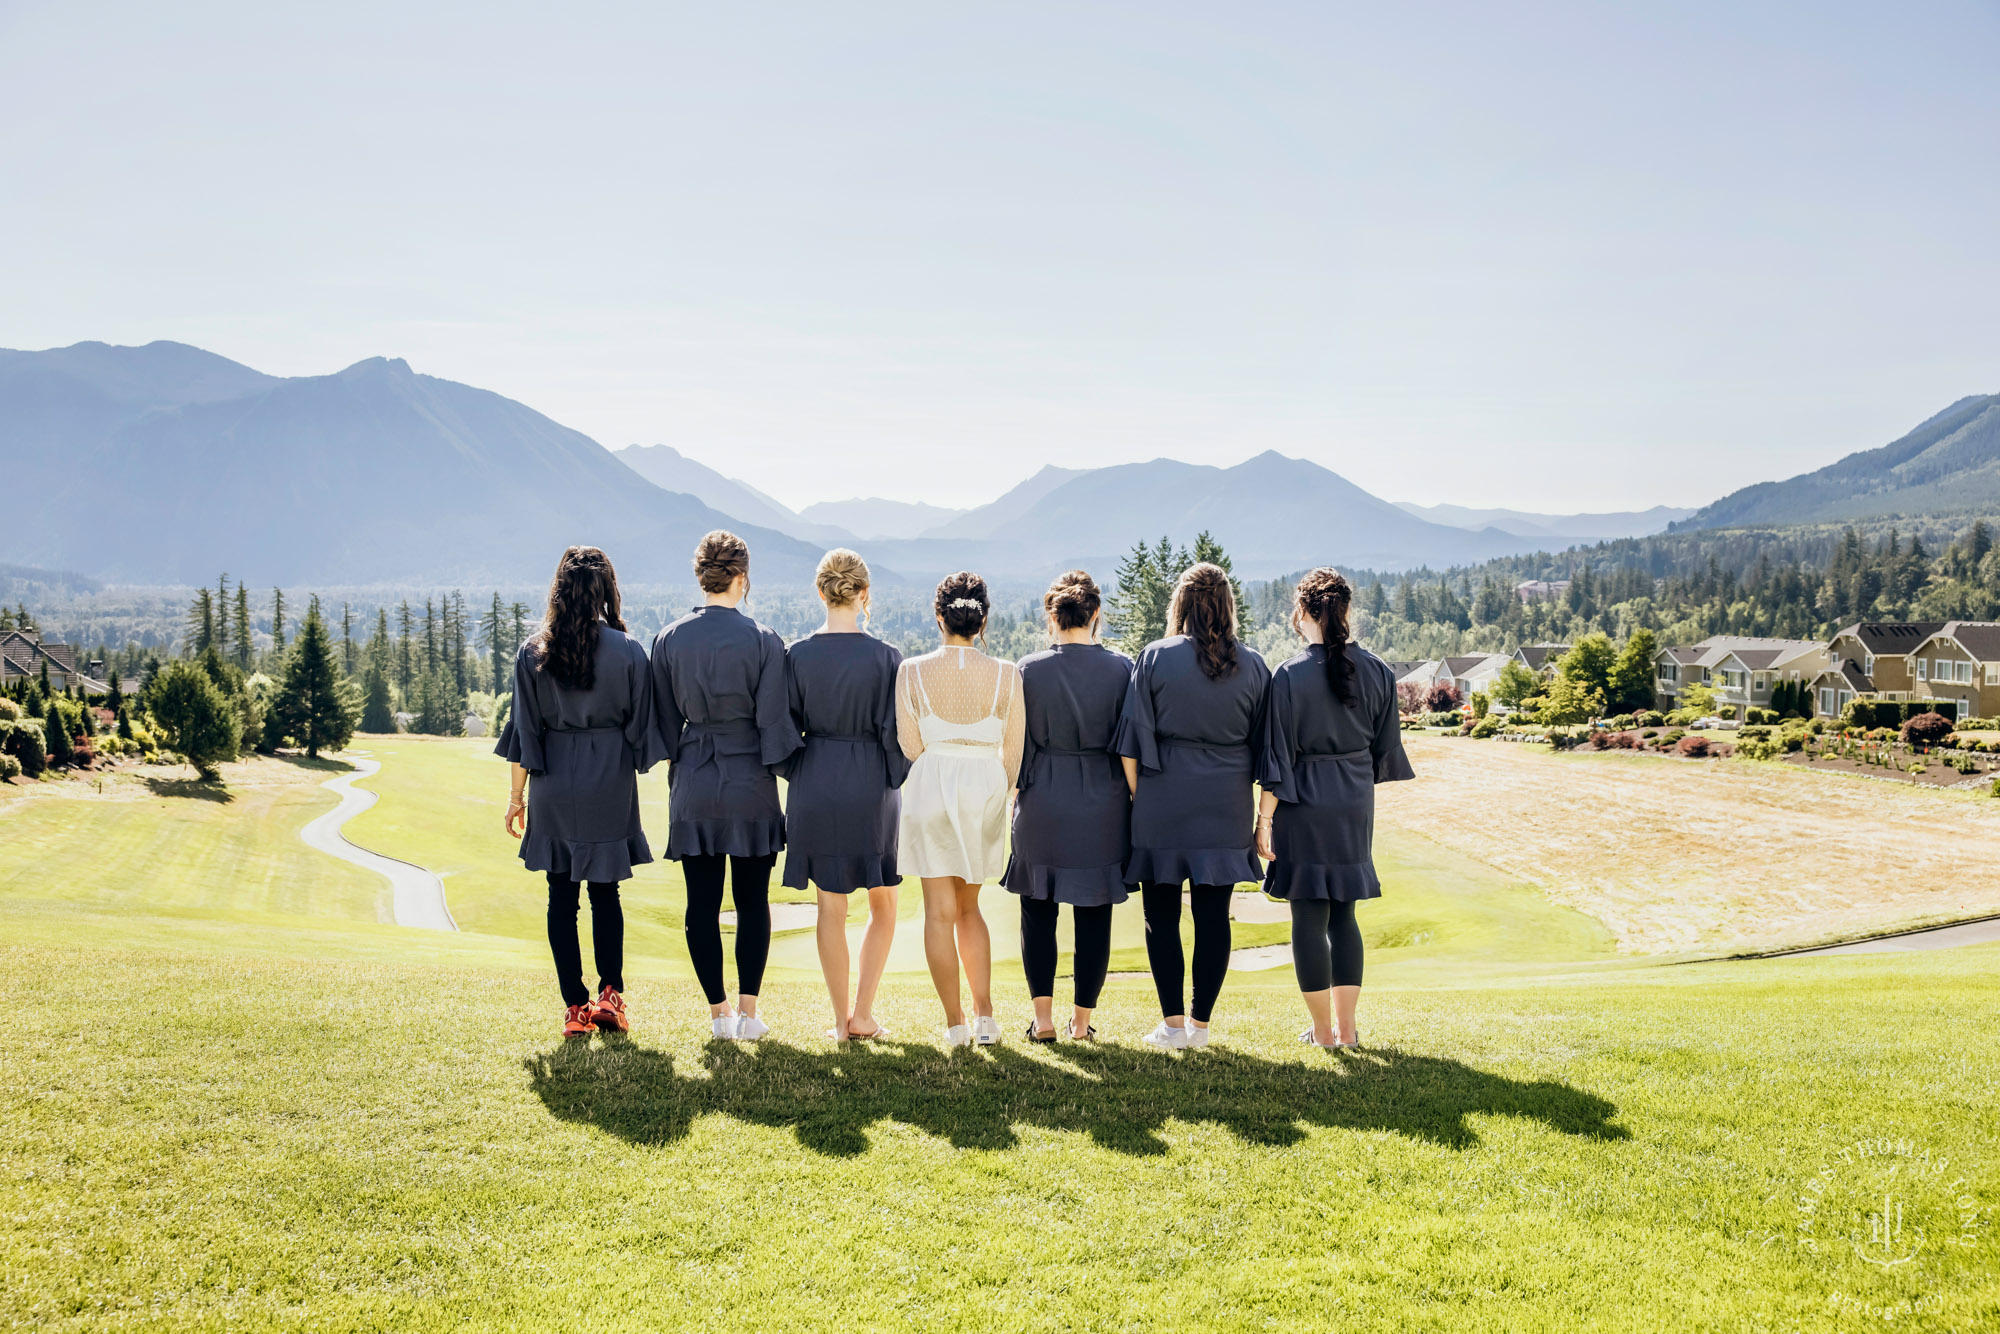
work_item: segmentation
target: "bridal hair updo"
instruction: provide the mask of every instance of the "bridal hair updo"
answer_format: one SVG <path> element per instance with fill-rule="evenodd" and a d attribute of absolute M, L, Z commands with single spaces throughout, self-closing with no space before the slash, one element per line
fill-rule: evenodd
<path fill-rule="evenodd" d="M 1100 590 L 1088 572 L 1072 569 L 1058 576 L 1044 595 L 1042 602 L 1045 613 L 1059 630 L 1072 630 L 1086 628 L 1099 611 L 1102 599 Z"/>
<path fill-rule="evenodd" d="M 706 594 L 724 594 L 738 575 L 747 575 L 749 567 L 749 547 L 739 536 L 725 530 L 714 530 L 705 535 L 698 544 L 694 554 L 693 567 L 698 584 Z"/>
<path fill-rule="evenodd" d="M 603 551 L 593 546 L 571 546 L 562 553 L 552 580 L 543 624 L 527 642 L 530 661 L 566 689 L 587 690 L 593 688 L 598 623 L 623 631 L 626 627 L 621 615 L 621 598 L 613 566 Z"/>
<path fill-rule="evenodd" d="M 1211 562 L 1197 562 L 1182 573 L 1172 593 L 1167 628 L 1167 636 L 1186 635 L 1194 642 L 1202 672 L 1214 681 L 1237 671 L 1237 612 L 1234 588 L 1226 571 Z"/>
<path fill-rule="evenodd" d="M 1329 567 L 1317 567 L 1301 577 L 1295 591 L 1298 614 L 1320 626 L 1326 651 L 1329 684 L 1336 698 L 1352 707 L 1355 703 L 1351 667 L 1345 650 L 1350 639 L 1351 585 L 1341 574 Z"/>
<path fill-rule="evenodd" d="M 990 600 L 986 583 L 979 575 L 968 571 L 959 571 L 947 576 L 937 587 L 934 599 L 934 609 L 947 632 L 955 636 L 970 638 L 983 633 L 990 606 Z"/>
<path fill-rule="evenodd" d="M 826 552 L 818 563 L 815 576 L 816 588 L 829 607 L 845 607 L 853 604 L 870 588 L 870 574 L 864 559 L 851 549 L 837 548 Z"/>

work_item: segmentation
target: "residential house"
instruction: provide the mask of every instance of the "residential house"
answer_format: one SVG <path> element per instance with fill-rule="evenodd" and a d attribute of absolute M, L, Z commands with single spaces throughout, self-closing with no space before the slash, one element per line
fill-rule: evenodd
<path fill-rule="evenodd" d="M 1514 659 L 1545 682 L 1554 676 L 1557 662 L 1574 646 L 1568 644 L 1550 643 L 1539 643 L 1531 645 L 1523 645 L 1512 655 Z"/>
<path fill-rule="evenodd" d="M 1938 712 L 1954 717 L 2000 715 L 2000 622 L 1951 621 L 1946 623 L 1916 647 L 1911 656 L 1915 681 L 1914 697 L 1931 697 L 1939 702 Z"/>
<path fill-rule="evenodd" d="M 1518 599 L 1523 603 L 1557 600 L 1567 596 L 1572 581 L 1568 580 L 1545 581 L 1541 580 L 1530 580 L 1517 584 L 1515 591 Z"/>
<path fill-rule="evenodd" d="M 1839 630 L 1828 643 L 1828 656 L 1835 667 L 1851 660 L 1867 683 L 1861 694 L 1892 700 L 1910 699 L 1917 686 L 1913 658 L 1918 647 L 1945 627 L 1943 622 L 1921 622 L 1913 623 L 1856 623 Z"/>
<path fill-rule="evenodd" d="M 1712 636 L 1696 645 L 1664 647 L 1656 656 L 1656 684 L 1665 708 L 1672 709 L 1685 686 L 1699 682 L 1714 691 L 1718 705 L 1736 705 L 1739 718 L 1745 708 L 1769 706 L 1774 686 L 1781 680 L 1812 680 L 1828 666 L 1827 647 L 1819 642 L 1735 636 Z"/>
<path fill-rule="evenodd" d="M 104 670 L 101 663 L 82 663 L 77 646 L 43 641 L 38 631 L 9 629 L 0 632 L 0 684 L 10 684 L 21 678 L 39 678 L 45 666 L 51 688 L 61 691 L 73 686 L 90 693 L 106 693 L 110 687 L 99 678 Z"/>
<path fill-rule="evenodd" d="M 1399 682 L 1408 674 L 1420 668 L 1428 667 L 1430 663 L 1414 660 L 1385 660 L 1385 664 L 1390 668 L 1395 679 Z"/>
<path fill-rule="evenodd" d="M 1817 716 L 1838 717 L 1854 698 L 1876 695 L 1871 679 L 1854 658 L 1843 658 L 1823 669 L 1808 681 L 1813 711 Z"/>
<path fill-rule="evenodd" d="M 1442 661 L 1437 680 L 1449 679 L 1457 688 L 1461 696 L 1468 700 L 1475 691 L 1490 692 L 1501 670 L 1510 659 L 1510 655 L 1494 653 L 1446 658 Z"/>

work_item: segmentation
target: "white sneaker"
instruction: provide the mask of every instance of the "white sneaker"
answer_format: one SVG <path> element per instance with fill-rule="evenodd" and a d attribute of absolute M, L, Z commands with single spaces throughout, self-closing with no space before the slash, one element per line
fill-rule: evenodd
<path fill-rule="evenodd" d="M 1003 1038 L 995 1017 L 988 1015 L 976 1016 L 972 1031 L 975 1042 L 979 1045 L 998 1045 Z"/>
<path fill-rule="evenodd" d="M 738 1015 L 735 1038 L 742 1041 L 756 1041 L 765 1035 L 770 1031 L 770 1027 L 756 1015 Z"/>
<path fill-rule="evenodd" d="M 734 1013 L 712 1016 L 712 1030 L 714 1039 L 732 1040 L 736 1037 L 738 1017 Z"/>
<path fill-rule="evenodd" d="M 1186 1029 L 1186 1037 L 1184 1045 L 1188 1048 L 1202 1048 L 1208 1046 L 1210 1034 L 1210 1026 L 1190 1024 Z"/>
<path fill-rule="evenodd" d="M 961 1023 L 949 1027 L 945 1030 L 944 1041 L 947 1048 L 965 1047 L 971 1044 L 971 1032 L 967 1025 Z"/>
<path fill-rule="evenodd" d="M 1187 1032 L 1184 1028 L 1171 1027 L 1163 1021 L 1143 1039 L 1148 1045 L 1167 1050 L 1183 1049 L 1187 1044 Z"/>

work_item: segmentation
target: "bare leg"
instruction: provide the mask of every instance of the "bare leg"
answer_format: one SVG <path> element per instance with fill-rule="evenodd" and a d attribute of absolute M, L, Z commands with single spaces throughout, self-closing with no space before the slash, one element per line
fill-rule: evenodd
<path fill-rule="evenodd" d="M 861 945 L 859 982 L 854 1010 L 847 1027 L 850 1034 L 867 1035 L 878 1031 L 879 1024 L 872 1015 L 872 1008 L 890 953 L 896 927 L 899 893 L 898 886 L 872 888 L 869 892 L 869 922 Z"/>
<path fill-rule="evenodd" d="M 1054 1033 L 1053 998 L 1049 996 L 1032 997 L 1031 1002 L 1033 1006 L 1036 1026 L 1038 1033 Z"/>
<path fill-rule="evenodd" d="M 816 928 L 816 941 L 824 978 L 833 1012 L 835 1032 L 845 1032 L 848 1016 L 849 950 L 846 934 L 848 899 L 846 895 L 820 890 L 817 896 L 818 914 Z"/>
<path fill-rule="evenodd" d="M 1337 1040 L 1332 1016 L 1334 991 L 1330 989 L 1302 993 L 1313 1024 L 1314 1041 L 1322 1046 L 1330 1046 Z"/>
<path fill-rule="evenodd" d="M 1072 1031 L 1078 1039 L 1087 1038 L 1094 1014 L 1094 1008 L 1087 1008 L 1080 1006 L 1073 1006 Z"/>
<path fill-rule="evenodd" d="M 955 938 L 960 902 L 958 891 L 963 882 L 953 877 L 926 877 L 921 880 L 925 911 L 924 938 L 926 958 L 948 1025 L 954 1027 L 965 1023 L 959 977 L 959 961 Z"/>
<path fill-rule="evenodd" d="M 1332 998 L 1341 1041 L 1351 1043 L 1358 1041 L 1356 1018 L 1360 985 L 1332 987 Z"/>
<path fill-rule="evenodd" d="M 990 1017 L 993 1013 L 991 993 L 991 947 L 990 934 L 979 908 L 980 885 L 959 881 L 956 893 L 958 912 L 956 930 L 957 944 L 973 999 L 975 1014 Z"/>

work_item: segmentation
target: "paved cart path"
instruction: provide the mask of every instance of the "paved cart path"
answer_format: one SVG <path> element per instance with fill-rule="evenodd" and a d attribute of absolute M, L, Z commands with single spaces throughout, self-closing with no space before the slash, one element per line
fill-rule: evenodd
<path fill-rule="evenodd" d="M 450 931 L 458 929 L 449 911 L 441 879 L 429 870 L 364 849 L 347 840 L 342 830 L 347 821 L 371 807 L 378 799 L 375 792 L 354 788 L 354 781 L 378 773 L 382 765 L 376 760 L 350 756 L 355 769 L 320 784 L 340 797 L 339 806 L 305 825 L 300 836 L 312 848 L 385 876 L 392 885 L 394 922 L 400 926 Z"/>

